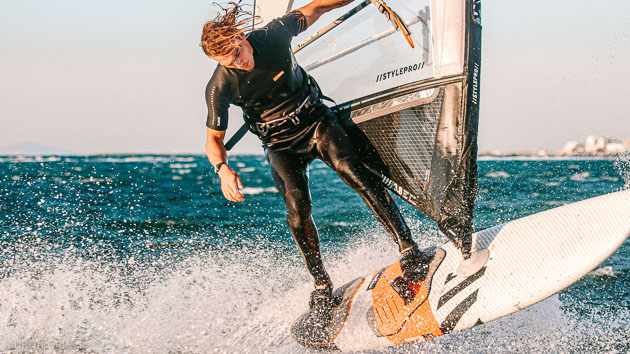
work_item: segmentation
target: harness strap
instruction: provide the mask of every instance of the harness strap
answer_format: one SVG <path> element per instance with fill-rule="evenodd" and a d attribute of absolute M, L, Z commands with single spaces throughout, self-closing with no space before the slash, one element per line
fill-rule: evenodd
<path fill-rule="evenodd" d="M 228 151 L 230 150 L 242 139 L 249 129 L 249 125 L 246 121 L 234 134 L 228 141 L 225 145 L 225 149 Z"/>

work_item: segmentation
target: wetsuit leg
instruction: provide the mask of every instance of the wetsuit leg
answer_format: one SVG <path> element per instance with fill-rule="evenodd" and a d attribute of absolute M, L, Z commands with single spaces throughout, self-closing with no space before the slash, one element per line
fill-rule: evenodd
<path fill-rule="evenodd" d="M 410 231 L 393 199 L 376 176 L 367 169 L 359 159 L 355 149 L 349 137 L 332 112 L 328 111 L 326 120 L 321 122 L 314 135 L 317 140 L 317 152 L 320 158 L 338 174 L 343 181 L 360 195 L 379 221 L 383 225 L 399 247 L 400 252 L 416 246 Z"/>
<path fill-rule="evenodd" d="M 287 210 L 287 222 L 291 233 L 300 251 L 304 261 L 315 282 L 315 287 L 331 284 L 330 278 L 325 269 L 321 257 L 318 233 L 311 214 L 311 199 L 308 184 L 308 165 L 313 160 L 304 154 L 300 154 L 290 151 L 278 151 L 271 149 L 266 149 L 266 156 L 271 168 L 272 177 L 285 203 Z"/>

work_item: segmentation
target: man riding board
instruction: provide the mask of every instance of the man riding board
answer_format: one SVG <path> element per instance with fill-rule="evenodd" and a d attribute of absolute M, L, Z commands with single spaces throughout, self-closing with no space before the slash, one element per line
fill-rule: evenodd
<path fill-rule="evenodd" d="M 333 284 L 324 267 L 320 254 L 318 233 L 311 214 L 311 202 L 308 184 L 308 166 L 315 159 L 321 159 L 349 186 L 359 194 L 399 247 L 404 278 L 408 281 L 416 281 L 425 277 L 430 257 L 419 250 L 397 206 L 379 179 L 362 164 L 350 139 L 338 121 L 334 112 L 322 103 L 322 95 L 315 81 L 296 62 L 291 49 L 291 39 L 313 24 L 321 15 L 333 9 L 349 4 L 353 0 L 316 0 L 271 22 L 261 29 L 245 32 L 242 28 L 253 20 L 238 4 L 232 3 L 213 20 L 204 25 L 201 43 L 204 52 L 219 63 L 206 88 L 206 99 L 208 107 L 206 153 L 221 181 L 221 189 L 226 199 L 236 202 L 245 200 L 238 189 L 243 187 L 239 176 L 228 164 L 226 150 L 223 142 L 228 121 L 228 108 L 231 103 L 242 108 L 250 128 L 262 141 L 274 182 L 286 205 L 288 226 L 314 282 L 315 288 L 310 299 L 311 313 L 325 319 L 336 302 L 332 295 Z"/>

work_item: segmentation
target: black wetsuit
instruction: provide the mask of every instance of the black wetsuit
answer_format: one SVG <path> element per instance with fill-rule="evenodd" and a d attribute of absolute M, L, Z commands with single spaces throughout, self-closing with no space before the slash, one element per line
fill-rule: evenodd
<path fill-rule="evenodd" d="M 274 181 L 286 204 L 288 225 L 307 266 L 317 286 L 331 282 L 321 260 L 318 235 L 311 213 L 311 202 L 308 184 L 308 165 L 315 159 L 320 159 L 335 171 L 348 186 L 357 191 L 397 244 L 400 251 L 416 246 L 411 233 L 392 198 L 381 183 L 360 161 L 350 139 L 332 111 L 322 103 L 315 85 L 295 61 L 290 48 L 291 39 L 306 28 L 305 18 L 300 12 L 295 11 L 269 23 L 265 29 L 251 32 L 247 38 L 254 50 L 254 69 L 246 71 L 218 66 L 206 89 L 206 97 L 209 111 L 207 125 L 210 129 L 225 130 L 227 126 L 228 106 L 234 104 L 242 108 L 252 129 L 262 140 Z M 282 117 L 299 107 L 310 97 L 308 102 L 293 119 L 282 121 Z M 265 128 L 265 122 L 280 120 L 281 124 Z"/>

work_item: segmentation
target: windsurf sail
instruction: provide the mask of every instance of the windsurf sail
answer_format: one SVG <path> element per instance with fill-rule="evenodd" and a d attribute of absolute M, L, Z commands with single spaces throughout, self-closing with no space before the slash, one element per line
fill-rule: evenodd
<path fill-rule="evenodd" d="M 318 81 L 324 93 L 340 103 L 337 108 L 366 165 L 391 190 L 438 224 L 439 229 L 465 253 L 470 252 L 470 241 L 473 228 L 473 212 L 477 191 L 477 139 L 481 45 L 480 0 L 387 0 L 378 2 L 387 4 L 415 44 L 413 48 L 396 31 L 376 6 L 366 8 L 306 47 L 296 55 L 299 63 Z M 342 8 L 327 13 L 297 39 L 295 43 L 302 43 L 348 10 Z M 296 0 L 292 8 L 300 8 L 309 0 Z"/>

